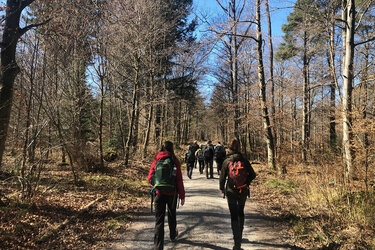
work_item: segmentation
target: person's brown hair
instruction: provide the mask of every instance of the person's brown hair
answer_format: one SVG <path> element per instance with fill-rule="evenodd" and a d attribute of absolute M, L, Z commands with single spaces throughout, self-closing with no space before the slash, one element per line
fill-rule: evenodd
<path fill-rule="evenodd" d="M 240 152 L 240 142 L 235 138 L 234 138 L 230 141 L 229 145 L 229 149 L 236 152 Z"/>
<path fill-rule="evenodd" d="M 174 154 L 173 143 L 169 141 L 165 141 L 162 146 L 161 152 L 162 151 L 167 151 L 172 154 Z"/>

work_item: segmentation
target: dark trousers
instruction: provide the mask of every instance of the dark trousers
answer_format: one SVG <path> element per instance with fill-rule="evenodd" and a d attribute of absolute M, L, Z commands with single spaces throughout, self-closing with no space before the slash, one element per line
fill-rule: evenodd
<path fill-rule="evenodd" d="M 206 172 L 206 177 L 209 178 L 209 172 L 210 174 L 210 178 L 213 178 L 213 160 L 208 160 L 210 161 L 205 160 Z"/>
<path fill-rule="evenodd" d="M 194 162 L 190 162 L 190 164 L 188 161 L 187 166 L 187 175 L 190 179 L 192 178 L 192 174 L 194 166 Z"/>
<path fill-rule="evenodd" d="M 154 245 L 154 250 L 162 250 L 164 245 L 164 222 L 165 216 L 166 206 L 168 206 L 168 222 L 170 234 L 170 238 L 172 239 L 176 237 L 176 212 L 177 198 L 177 194 L 174 196 L 163 195 L 157 194 L 155 198 L 155 216 L 156 222 L 155 226 Z"/>
<path fill-rule="evenodd" d="M 200 175 L 201 174 L 203 174 L 204 166 L 204 160 L 198 160 L 199 166 Z"/>
<path fill-rule="evenodd" d="M 240 248 L 241 246 L 242 236 L 244 225 L 244 209 L 246 201 L 246 195 L 232 195 L 228 193 L 228 200 L 228 206 L 230 211 L 231 219 L 231 225 L 235 247 Z"/>
<path fill-rule="evenodd" d="M 220 175 L 220 173 L 224 159 L 216 159 L 216 162 L 218 175 Z"/>

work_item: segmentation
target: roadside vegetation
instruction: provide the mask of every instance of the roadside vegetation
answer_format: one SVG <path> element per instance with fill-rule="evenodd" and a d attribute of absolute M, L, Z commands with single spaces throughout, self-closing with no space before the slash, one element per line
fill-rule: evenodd
<path fill-rule="evenodd" d="M 375 249 L 375 243 L 374 237 L 375 231 L 375 193 L 372 185 L 367 192 L 364 183 L 358 180 L 352 182 L 349 186 L 345 186 L 343 182 L 342 170 L 339 164 L 325 165 L 303 165 L 298 164 L 288 167 L 288 173 L 280 176 L 263 165 L 255 165 L 258 175 L 252 186 L 252 196 L 262 207 L 262 211 L 268 216 L 275 218 L 286 226 L 283 233 L 287 234 L 296 246 L 308 249 Z"/>
<path fill-rule="evenodd" d="M 41 249 L 89 249 L 103 247 L 114 239 L 116 235 L 124 233 L 132 218 L 148 204 L 149 186 L 146 180 L 149 164 L 132 161 L 125 167 L 118 161 L 109 163 L 104 172 L 88 172 L 78 171 L 79 180 L 77 186 L 74 182 L 69 164 L 60 164 L 54 160 L 50 160 L 41 174 L 39 182 L 32 197 L 27 199 L 21 200 L 20 183 L 16 175 L 3 173 L 0 179 L 2 187 L 2 195 L 0 210 L 0 244 L 3 249 L 30 249 L 34 248 Z"/>

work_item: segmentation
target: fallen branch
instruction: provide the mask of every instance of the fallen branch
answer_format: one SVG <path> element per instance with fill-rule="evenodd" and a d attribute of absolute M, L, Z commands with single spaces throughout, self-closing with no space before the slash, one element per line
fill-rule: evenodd
<path fill-rule="evenodd" d="M 72 221 L 82 214 L 84 213 L 93 207 L 93 205 L 100 201 L 104 200 L 104 197 L 99 197 L 99 198 L 80 208 L 77 213 L 73 216 L 69 218 L 68 218 L 61 223 L 57 225 L 53 226 L 44 231 L 45 232 L 40 235 L 42 235 L 37 241 L 37 243 L 41 243 L 45 242 L 53 236 L 61 229 L 62 229 Z"/>

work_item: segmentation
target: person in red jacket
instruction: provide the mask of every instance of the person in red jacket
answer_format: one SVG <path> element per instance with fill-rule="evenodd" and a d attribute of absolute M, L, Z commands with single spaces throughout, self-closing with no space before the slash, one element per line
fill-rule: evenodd
<path fill-rule="evenodd" d="M 152 184 L 152 178 L 156 170 L 156 163 L 160 160 L 167 158 L 171 158 L 176 166 L 176 191 L 174 192 L 161 193 L 158 191 L 156 191 L 155 204 L 155 226 L 154 245 L 154 249 L 163 249 L 164 243 L 164 222 L 166 206 L 168 206 L 168 222 L 170 233 L 170 238 L 173 243 L 178 235 L 176 217 L 177 195 L 178 195 L 181 201 L 181 206 L 183 206 L 185 202 L 185 193 L 181 169 L 181 165 L 174 153 L 173 147 L 173 143 L 169 141 L 165 141 L 160 152 L 157 153 L 149 171 L 148 180 L 149 183 Z"/>

